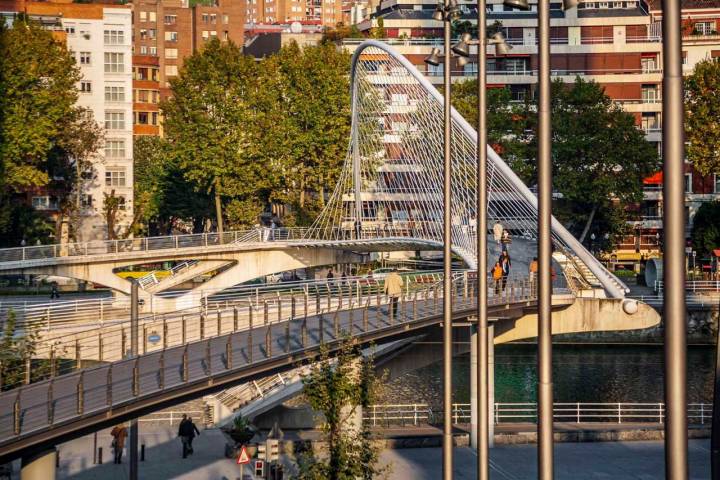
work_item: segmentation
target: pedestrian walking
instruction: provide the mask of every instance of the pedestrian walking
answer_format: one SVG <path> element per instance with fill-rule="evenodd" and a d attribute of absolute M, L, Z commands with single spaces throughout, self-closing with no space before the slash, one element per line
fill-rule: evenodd
<path fill-rule="evenodd" d="M 330 268 L 326 276 L 326 278 L 328 281 L 332 281 L 334 279 L 334 275 L 335 276 L 332 268 Z"/>
<path fill-rule="evenodd" d="M 20 243 L 20 245 L 21 247 L 25 247 L 27 243 L 25 238 L 23 238 Z"/>
<path fill-rule="evenodd" d="M 188 454 L 193 454 L 194 452 L 192 445 L 193 439 L 201 434 L 197 427 L 193 422 L 191 417 L 188 417 L 182 421 L 180 425 L 179 430 L 180 435 L 183 442 L 183 458 L 186 458 Z"/>
<path fill-rule="evenodd" d="M 513 242 L 512 241 L 510 237 L 510 234 L 508 230 L 504 230 L 502 233 L 500 242 L 501 244 L 502 251 L 507 251 L 508 249 L 508 245 Z"/>
<path fill-rule="evenodd" d="M 389 273 L 385 280 L 384 289 L 384 293 L 388 295 L 390 303 L 388 310 L 388 314 L 392 309 L 393 318 L 397 318 L 398 310 L 398 299 L 402 292 L 402 279 L 395 269 Z"/>
<path fill-rule="evenodd" d="M 59 298 L 59 295 L 58 286 L 57 282 L 52 282 L 51 287 L 50 299 L 55 299 Z"/>
<path fill-rule="evenodd" d="M 504 291 L 506 287 L 508 277 L 510 272 L 511 264 L 511 260 L 507 250 L 503 250 L 501 254 L 499 261 L 502 269 L 502 290 Z"/>
<path fill-rule="evenodd" d="M 127 429 L 123 424 L 119 424 L 112 429 L 110 433 L 113 438 L 111 445 L 114 455 L 114 464 L 122 464 L 122 457 L 125 441 L 128 434 Z"/>
<path fill-rule="evenodd" d="M 503 225 L 498 221 L 500 220 L 496 220 L 495 224 L 493 226 L 493 234 L 495 242 L 499 245 L 501 242 L 504 229 Z"/>
<path fill-rule="evenodd" d="M 499 261 L 495 263 L 495 264 L 491 272 L 491 275 L 494 282 L 494 292 L 497 296 L 500 294 L 502 278 L 502 272 L 503 274 L 502 268 Z"/>
<path fill-rule="evenodd" d="M 538 267 L 538 262 L 537 257 L 533 257 L 533 259 L 529 266 L 529 279 L 531 291 L 533 292 L 535 291 L 535 287 L 537 275 Z"/>

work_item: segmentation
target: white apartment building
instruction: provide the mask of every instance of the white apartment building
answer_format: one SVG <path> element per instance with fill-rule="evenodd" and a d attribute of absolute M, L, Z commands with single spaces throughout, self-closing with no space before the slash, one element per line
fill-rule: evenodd
<path fill-rule="evenodd" d="M 133 214 L 133 114 L 132 65 L 132 11 L 129 5 L 89 4 L 70 3 L 65 0 L 53 2 L 18 2 L 10 5 L 3 1 L 0 10 L 6 17 L 25 10 L 30 18 L 37 21 L 64 39 L 83 76 L 78 85 L 78 105 L 89 109 L 103 131 L 102 147 L 91 158 L 91 169 L 84 172 L 80 198 L 80 218 L 74 235 L 78 241 L 102 240 L 108 238 L 107 222 L 103 210 L 106 195 L 113 194 L 119 198 L 120 209 L 116 218 L 116 233 L 123 233 L 130 224 Z M 33 206 L 51 213 L 56 206 L 51 197 L 32 197 Z"/>

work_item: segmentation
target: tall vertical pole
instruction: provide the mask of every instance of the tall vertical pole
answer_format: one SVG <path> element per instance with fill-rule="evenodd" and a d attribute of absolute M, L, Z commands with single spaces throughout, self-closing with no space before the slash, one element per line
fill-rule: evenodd
<path fill-rule="evenodd" d="M 720 329 L 719 327 L 716 338 L 716 355 L 713 404 L 712 413 L 711 442 L 711 480 L 720 480 Z M 718 299 L 718 326 L 720 326 L 720 296 Z"/>
<path fill-rule="evenodd" d="M 452 480 L 453 473 L 452 430 L 452 310 L 451 231 L 451 44 L 451 24 L 448 18 L 444 18 L 444 136 L 443 140 L 444 154 L 443 222 L 444 226 L 443 233 L 443 362 L 443 411 L 444 415 L 442 452 L 443 456 L 443 480 Z"/>
<path fill-rule="evenodd" d="M 139 286 L 137 280 L 133 279 L 131 287 L 131 355 L 134 359 L 139 353 L 139 330 L 138 326 L 139 320 Z M 137 419 L 132 419 L 130 424 L 129 439 L 129 480 L 138 480 L 138 424 Z"/>
<path fill-rule="evenodd" d="M 478 0 L 477 22 L 478 28 L 477 75 L 478 91 L 477 170 L 476 238 L 477 242 L 477 309 L 478 331 L 476 336 L 478 357 L 476 401 L 478 411 L 477 434 L 477 480 L 489 480 L 489 429 L 488 380 L 488 329 L 487 306 L 487 168 L 487 129 L 486 94 L 486 0 Z"/>
<path fill-rule="evenodd" d="M 664 165 L 663 194 L 665 205 L 663 217 L 665 239 L 664 266 L 665 283 L 664 302 L 665 342 L 665 400 L 667 410 L 665 428 L 665 470 L 666 478 L 677 480 L 687 479 L 687 442 L 686 353 L 685 297 L 684 226 L 685 222 L 684 203 L 684 153 L 682 63 L 681 44 L 681 19 L 680 2 L 676 0 L 663 0 L 662 26 L 663 34 L 663 107 L 662 144 Z"/>
<path fill-rule="evenodd" d="M 539 273 L 538 284 L 539 288 L 538 305 L 538 464 L 539 479 L 550 480 L 554 478 L 553 445 L 553 400 L 551 314 L 552 291 L 551 262 L 552 167 L 551 160 L 551 88 L 550 65 L 550 0 L 539 0 L 538 7 L 539 56 L 538 149 L 538 267 Z"/>

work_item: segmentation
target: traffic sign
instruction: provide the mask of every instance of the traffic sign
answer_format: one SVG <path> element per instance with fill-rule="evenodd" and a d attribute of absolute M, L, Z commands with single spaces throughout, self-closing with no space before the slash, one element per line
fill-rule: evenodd
<path fill-rule="evenodd" d="M 242 446 L 241 452 L 240 453 L 237 459 L 237 464 L 242 465 L 250 463 L 250 457 L 247 451 L 245 446 Z"/>

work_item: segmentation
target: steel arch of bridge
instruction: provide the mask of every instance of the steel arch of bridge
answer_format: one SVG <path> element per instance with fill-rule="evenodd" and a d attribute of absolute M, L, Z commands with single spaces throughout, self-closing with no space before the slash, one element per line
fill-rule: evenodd
<path fill-rule="evenodd" d="M 386 230 L 432 244 L 442 244 L 443 96 L 404 56 L 382 42 L 368 39 L 357 48 L 351 60 L 352 118 L 351 141 L 339 181 L 325 208 L 311 230 L 319 238 L 337 237 L 339 231 L 351 232 L 356 240 L 377 238 Z M 454 108 L 452 114 L 452 164 L 453 251 L 472 268 L 476 267 L 475 215 L 476 203 L 476 132 Z M 537 240 L 537 198 L 497 153 L 488 146 L 488 208 L 489 228 L 497 220 L 515 235 Z M 552 220 L 553 242 L 558 250 L 577 257 L 596 277 L 610 297 L 622 298 L 628 290 L 626 286 L 603 266 L 554 216 Z"/>

